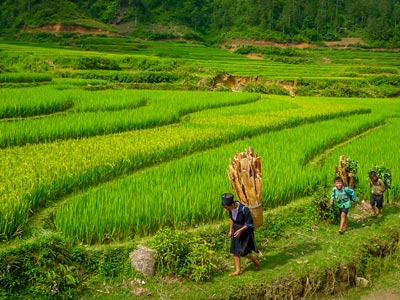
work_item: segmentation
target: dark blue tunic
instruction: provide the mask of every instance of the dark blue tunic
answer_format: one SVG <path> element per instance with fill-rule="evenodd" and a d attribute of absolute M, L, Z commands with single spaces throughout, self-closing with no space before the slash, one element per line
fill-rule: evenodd
<path fill-rule="evenodd" d="M 253 251 L 259 252 L 256 246 L 254 236 L 254 229 L 253 220 L 249 208 L 240 203 L 239 204 L 238 213 L 235 220 L 233 217 L 232 212 L 229 212 L 230 219 L 234 222 L 233 227 L 233 234 L 238 230 L 244 226 L 248 226 L 249 228 L 243 231 L 240 236 L 236 238 L 232 235 L 231 244 L 231 248 L 230 253 L 241 256 L 245 256 Z"/>

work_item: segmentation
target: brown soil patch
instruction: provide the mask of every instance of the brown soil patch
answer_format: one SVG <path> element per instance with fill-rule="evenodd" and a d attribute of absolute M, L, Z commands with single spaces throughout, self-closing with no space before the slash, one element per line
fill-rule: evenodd
<path fill-rule="evenodd" d="M 110 36 L 116 35 L 113 32 L 101 29 L 93 28 L 88 28 L 83 26 L 73 25 L 69 26 L 60 24 L 61 23 L 57 23 L 53 25 L 48 25 L 32 29 L 26 30 L 28 32 L 47 32 L 51 33 L 68 32 L 75 32 L 83 34 L 104 34 Z"/>
<path fill-rule="evenodd" d="M 323 63 L 326 64 L 330 64 L 331 63 L 331 59 L 328 57 L 323 57 Z"/>
<path fill-rule="evenodd" d="M 371 208 L 368 200 L 362 200 L 361 204 L 358 204 L 354 207 L 356 207 L 356 211 L 352 213 L 352 218 L 356 220 L 359 220 L 368 218 L 372 214 L 372 210 Z"/>
<path fill-rule="evenodd" d="M 255 84 L 267 86 L 272 84 L 279 85 L 284 89 L 288 91 L 289 95 L 292 97 L 296 97 L 296 91 L 297 81 L 291 82 L 287 82 L 278 80 L 274 80 L 264 81 L 261 77 L 257 76 L 236 76 L 224 73 L 218 75 L 212 79 L 212 88 L 214 89 L 225 88 L 229 88 L 233 91 L 242 91 L 247 84 Z M 204 85 L 208 85 L 209 80 L 205 78 L 201 80 L 200 79 L 199 84 Z"/>
<path fill-rule="evenodd" d="M 259 60 L 263 59 L 261 55 L 255 54 L 249 54 L 248 53 L 247 58 Z"/>
<path fill-rule="evenodd" d="M 362 297 L 361 300 L 400 300 L 400 296 L 398 293 L 394 293 L 389 291 L 384 291 L 380 290 L 382 291 L 378 291 L 371 293 L 368 295 Z"/>
<path fill-rule="evenodd" d="M 235 76 L 228 74 L 218 74 L 213 80 L 213 88 L 215 89 L 221 87 L 228 87 L 232 89 L 233 91 L 237 91 L 242 90 L 245 85 L 251 83 L 255 83 L 262 84 L 262 81 L 260 77 L 256 76 L 257 77 L 245 76 Z"/>
<path fill-rule="evenodd" d="M 331 47 L 349 47 L 349 46 L 358 44 L 361 45 L 366 45 L 366 43 L 360 38 L 344 38 L 339 41 L 327 41 L 325 42 L 326 46 Z"/>

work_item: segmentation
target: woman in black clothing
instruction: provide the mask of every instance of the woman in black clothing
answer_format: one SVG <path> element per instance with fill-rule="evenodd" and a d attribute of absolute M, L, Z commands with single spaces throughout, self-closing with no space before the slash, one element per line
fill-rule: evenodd
<path fill-rule="evenodd" d="M 259 269 L 260 263 L 257 256 L 250 253 L 253 251 L 257 253 L 259 252 L 256 246 L 254 238 L 254 229 L 253 220 L 249 208 L 240 203 L 233 200 L 233 194 L 222 194 L 222 204 L 225 209 L 229 211 L 230 222 L 229 237 L 231 237 L 231 249 L 230 251 L 233 255 L 235 267 L 235 272 L 231 273 L 230 276 L 236 276 L 241 274 L 240 258 L 243 256 L 253 261 L 256 269 Z"/>

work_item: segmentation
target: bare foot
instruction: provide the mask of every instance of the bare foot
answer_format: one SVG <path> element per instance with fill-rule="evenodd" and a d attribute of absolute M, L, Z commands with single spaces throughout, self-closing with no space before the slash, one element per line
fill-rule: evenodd
<path fill-rule="evenodd" d="M 256 255 L 253 261 L 256 269 L 257 270 L 259 270 L 260 266 L 260 262 L 258 257 Z"/>
<path fill-rule="evenodd" d="M 242 274 L 242 272 L 240 271 L 236 271 L 234 272 L 229 274 L 229 276 L 237 276 Z"/>

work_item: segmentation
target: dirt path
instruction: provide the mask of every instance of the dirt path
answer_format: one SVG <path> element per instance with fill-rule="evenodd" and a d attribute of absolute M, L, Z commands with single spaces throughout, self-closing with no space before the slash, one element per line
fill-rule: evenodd
<path fill-rule="evenodd" d="M 374 292 L 362 297 L 361 300 L 400 300 L 400 294 L 385 290 L 377 290 L 379 291 L 374 291 Z"/>

